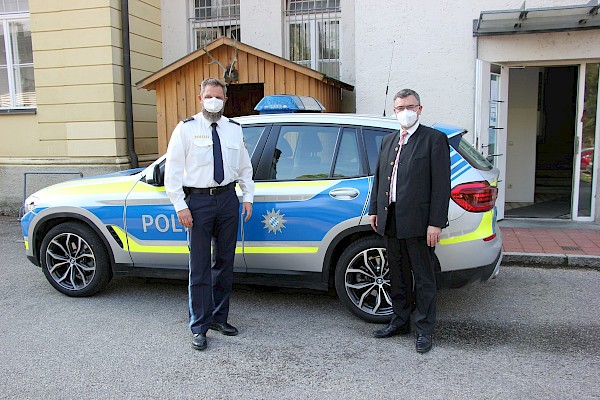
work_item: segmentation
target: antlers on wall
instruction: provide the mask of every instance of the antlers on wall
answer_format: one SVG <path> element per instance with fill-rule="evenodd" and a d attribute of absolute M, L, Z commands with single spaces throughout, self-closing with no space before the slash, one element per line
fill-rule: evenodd
<path fill-rule="evenodd" d="M 222 69 L 223 73 L 223 78 L 226 83 L 234 83 L 238 81 L 238 73 L 235 67 L 237 60 L 238 51 L 237 44 L 237 39 L 233 35 L 235 53 L 232 62 L 226 66 L 220 63 L 208 50 L 204 44 L 203 49 L 205 52 L 212 60 L 208 65 L 212 64 L 216 64 Z"/>

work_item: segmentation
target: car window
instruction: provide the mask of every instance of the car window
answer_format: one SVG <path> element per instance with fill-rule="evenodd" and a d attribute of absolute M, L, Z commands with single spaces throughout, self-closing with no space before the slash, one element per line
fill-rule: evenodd
<path fill-rule="evenodd" d="M 273 166 L 270 179 L 283 180 L 318 179 L 329 178 L 332 165 L 335 146 L 340 127 L 334 127 L 303 125 L 295 126 L 282 126 L 280 130 L 273 161 Z"/>
<path fill-rule="evenodd" d="M 493 169 L 493 165 L 480 153 L 463 137 L 460 141 L 458 148 L 456 148 L 457 152 L 472 166 L 477 169 L 487 171 Z"/>
<path fill-rule="evenodd" d="M 374 174 L 376 169 L 379 152 L 381 147 L 381 143 L 384 137 L 389 134 L 395 132 L 395 130 L 389 129 L 385 129 L 363 128 L 363 134 L 370 172 L 370 174 Z"/>
<path fill-rule="evenodd" d="M 362 175 L 362 167 L 360 161 L 357 130 L 354 128 L 345 128 L 342 135 L 336 159 L 333 177 L 350 177 Z"/>
<path fill-rule="evenodd" d="M 244 140 L 246 144 L 246 147 L 251 158 L 260 138 L 266 127 L 264 126 L 248 126 L 242 128 L 243 132 Z"/>

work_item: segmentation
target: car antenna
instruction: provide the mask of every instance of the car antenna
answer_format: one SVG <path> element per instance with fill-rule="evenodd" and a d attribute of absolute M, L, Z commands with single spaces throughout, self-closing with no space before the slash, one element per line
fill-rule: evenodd
<path fill-rule="evenodd" d="M 386 86 L 385 97 L 384 107 L 383 114 L 384 118 L 386 115 L 387 98 L 388 94 L 389 84 L 391 73 L 393 58 L 393 53 L 394 51 L 395 39 L 392 44 L 392 48 L 391 55 L 389 70 L 388 74 L 388 78 Z"/>

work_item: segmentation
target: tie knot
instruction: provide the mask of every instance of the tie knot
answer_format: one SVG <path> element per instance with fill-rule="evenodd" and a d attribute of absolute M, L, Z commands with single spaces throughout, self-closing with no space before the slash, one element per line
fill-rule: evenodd
<path fill-rule="evenodd" d="M 404 141 L 404 140 L 408 134 L 408 132 L 406 131 L 402 131 L 401 134 L 399 142 L 401 145 Z"/>
<path fill-rule="evenodd" d="M 217 123 L 215 122 L 214 122 L 210 125 L 214 128 L 218 127 L 217 126 Z"/>

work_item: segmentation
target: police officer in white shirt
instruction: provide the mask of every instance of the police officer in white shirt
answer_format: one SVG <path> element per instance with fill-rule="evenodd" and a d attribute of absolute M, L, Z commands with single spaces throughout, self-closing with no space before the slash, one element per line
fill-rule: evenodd
<path fill-rule="evenodd" d="M 242 130 L 239 124 L 223 116 L 223 108 L 226 101 L 226 85 L 217 79 L 208 78 L 201 83 L 199 99 L 203 108 L 202 112 L 179 123 L 173 131 L 166 154 L 165 181 L 166 192 L 178 215 L 179 221 L 187 230 L 190 251 L 189 268 L 189 302 L 190 328 L 193 334 L 192 346 L 198 350 L 204 350 L 207 346 L 206 332 L 210 329 L 216 330 L 225 335 L 238 335 L 238 330 L 227 322 L 233 278 L 233 267 L 239 220 L 239 202 L 234 188 L 237 181 L 243 193 L 242 216 L 246 222 L 251 217 L 254 188 L 252 165 L 243 140 Z M 211 258 L 211 241 L 213 246 L 213 253 Z"/>

